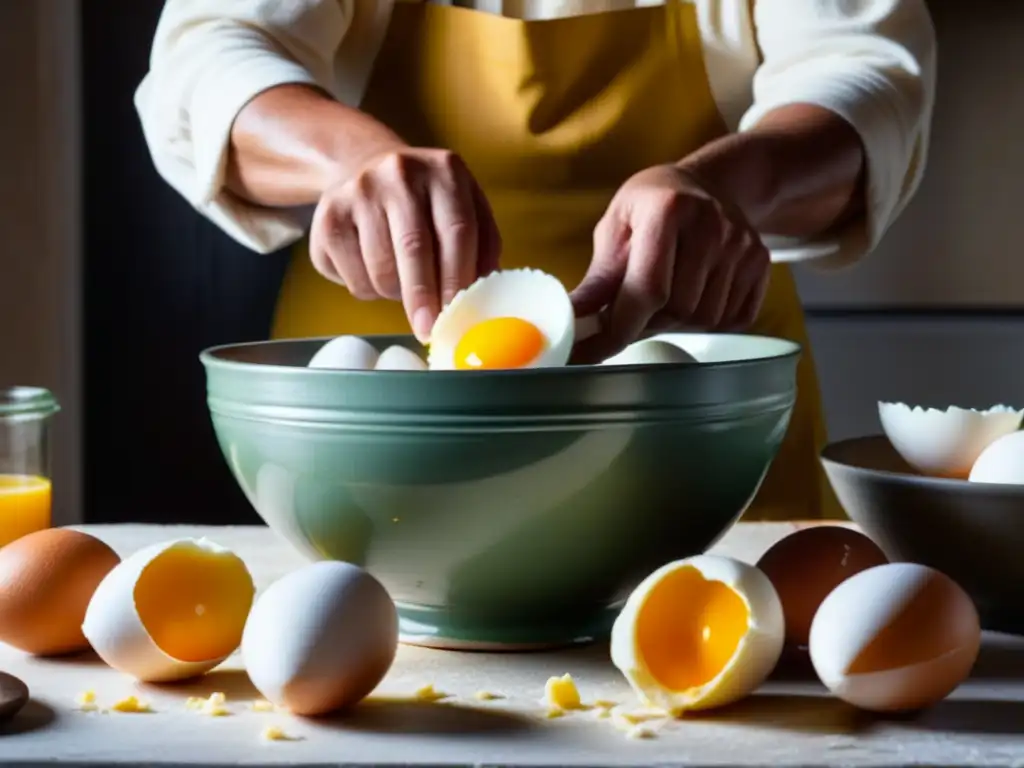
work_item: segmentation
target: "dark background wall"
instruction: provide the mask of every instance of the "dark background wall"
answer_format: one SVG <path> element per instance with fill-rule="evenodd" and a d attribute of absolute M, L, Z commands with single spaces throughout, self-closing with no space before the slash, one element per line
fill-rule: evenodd
<path fill-rule="evenodd" d="M 81 4 L 82 28 L 85 278 L 84 312 L 86 357 L 84 391 L 85 522 L 254 522 L 258 520 L 234 483 L 217 448 L 204 405 L 204 375 L 197 356 L 200 349 L 217 344 L 266 338 L 277 289 L 284 269 L 284 255 L 260 256 L 240 247 L 199 216 L 157 176 L 145 146 L 132 101 L 133 91 L 143 76 L 162 0 L 108 0 Z"/>

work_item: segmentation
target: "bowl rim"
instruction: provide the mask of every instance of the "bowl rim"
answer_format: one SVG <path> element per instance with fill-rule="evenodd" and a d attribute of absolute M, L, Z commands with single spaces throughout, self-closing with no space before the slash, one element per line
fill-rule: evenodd
<path fill-rule="evenodd" d="M 835 454 L 854 444 L 875 444 L 883 441 L 888 442 L 888 438 L 883 432 L 847 438 L 829 443 L 820 452 L 819 459 L 826 468 L 833 467 L 852 471 L 881 480 L 900 485 L 930 488 L 937 491 L 954 492 L 988 497 L 997 496 L 1024 498 L 1024 485 L 972 482 L 965 479 L 950 478 L 904 473 L 889 470 L 866 467 L 841 461 Z"/>
<path fill-rule="evenodd" d="M 688 362 L 633 365 L 629 364 L 617 365 L 594 364 L 522 369 L 440 371 L 374 370 L 336 369 L 231 360 L 222 356 L 225 352 L 250 348 L 292 344 L 331 341 L 336 335 L 254 341 L 216 345 L 203 349 L 199 355 L 200 362 L 207 369 L 213 368 L 231 371 L 274 371 L 283 375 L 366 377 L 387 378 L 419 376 L 429 373 L 431 378 L 446 377 L 485 379 L 519 377 L 536 379 L 587 375 L 596 372 L 609 375 L 680 372 L 701 369 L 728 370 L 762 366 L 801 357 L 804 347 L 799 341 L 760 334 L 670 332 L 657 334 L 651 338 L 669 335 L 703 337 L 712 336 L 763 340 L 780 346 L 780 353 L 766 356 L 697 364 Z M 412 334 L 353 334 L 368 341 L 389 340 L 393 343 L 402 340 L 419 344 Z"/>

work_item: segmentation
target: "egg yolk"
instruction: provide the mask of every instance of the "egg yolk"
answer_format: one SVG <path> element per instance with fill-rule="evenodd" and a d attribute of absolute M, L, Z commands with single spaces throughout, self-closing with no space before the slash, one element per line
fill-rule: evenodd
<path fill-rule="evenodd" d="M 252 580 L 245 566 L 234 556 L 205 551 L 194 547 L 171 547 L 152 560 L 141 573 L 134 590 L 136 609 L 141 621 L 155 644 L 170 657 L 183 662 L 207 661 L 227 656 L 238 647 L 254 596 Z"/>
<path fill-rule="evenodd" d="M 544 335 L 535 325 L 526 320 L 515 317 L 498 317 L 485 320 L 469 328 L 460 340 L 455 349 L 454 362 L 456 369 L 507 369 L 524 367 L 537 358 L 543 350 L 545 342 Z"/>
<path fill-rule="evenodd" d="M 745 601 L 736 591 L 721 582 L 706 580 L 695 567 L 683 567 L 667 575 L 651 591 L 639 612 L 635 632 L 635 640 L 648 671 L 660 685 L 670 690 L 683 691 L 705 685 L 717 677 L 735 654 L 742 640 L 749 630 L 750 613 Z"/>

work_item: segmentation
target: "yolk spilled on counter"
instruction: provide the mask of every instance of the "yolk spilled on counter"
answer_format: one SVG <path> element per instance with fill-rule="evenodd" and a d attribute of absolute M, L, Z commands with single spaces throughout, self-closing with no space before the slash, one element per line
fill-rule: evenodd
<path fill-rule="evenodd" d="M 529 321 L 515 317 L 498 317 L 482 321 L 468 329 L 457 344 L 454 355 L 454 367 L 461 370 L 478 369 L 512 369 L 525 367 L 537 358 L 544 349 L 545 338 L 539 328 Z"/>

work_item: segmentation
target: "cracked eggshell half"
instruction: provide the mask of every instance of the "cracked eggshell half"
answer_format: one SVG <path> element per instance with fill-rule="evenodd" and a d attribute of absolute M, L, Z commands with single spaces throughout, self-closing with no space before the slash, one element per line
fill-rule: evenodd
<path fill-rule="evenodd" d="M 334 338 L 325 343 L 313 356 L 307 365 L 308 368 L 347 370 L 372 370 L 377 365 L 380 356 L 376 348 L 363 338 L 351 335 L 347 335 Z"/>
<path fill-rule="evenodd" d="M 204 538 L 175 540 L 146 547 L 124 560 L 107 575 L 93 594 L 83 622 L 83 632 L 96 653 L 111 667 L 144 682 L 165 682 L 196 677 L 214 668 L 238 648 L 255 593 L 252 577 L 243 561 L 231 551 Z"/>
<path fill-rule="evenodd" d="M 631 594 L 612 628 L 611 659 L 646 705 L 676 715 L 689 710 L 703 710 L 724 706 L 748 696 L 768 678 L 781 656 L 785 634 L 783 607 L 769 578 L 754 566 L 723 556 L 701 555 L 670 563 L 652 573 Z"/>
<path fill-rule="evenodd" d="M 568 361 L 574 344 L 576 321 L 570 297 L 562 283 L 553 276 L 536 269 L 515 269 L 490 273 L 459 292 L 441 312 L 431 332 L 427 366 L 432 370 L 514 369 L 564 366 Z"/>
<path fill-rule="evenodd" d="M 878 406 L 881 425 L 892 446 L 909 465 L 924 475 L 961 479 L 967 479 L 977 459 L 988 446 L 1000 438 L 1020 428 L 1024 412 L 1001 404 L 982 411 L 951 406 L 945 410 L 910 406 L 895 402 L 879 402 Z"/>

